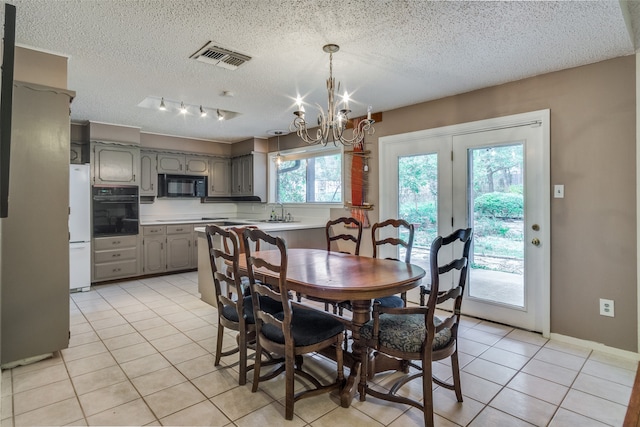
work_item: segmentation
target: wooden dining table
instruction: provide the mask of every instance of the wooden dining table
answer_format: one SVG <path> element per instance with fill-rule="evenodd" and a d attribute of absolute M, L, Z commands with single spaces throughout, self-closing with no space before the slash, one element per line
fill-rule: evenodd
<path fill-rule="evenodd" d="M 306 296 L 337 302 L 350 300 L 352 308 L 351 329 L 354 342 L 352 347 L 350 375 L 340 394 L 341 406 L 349 407 L 359 384 L 363 357 L 359 334 L 360 327 L 370 320 L 373 299 L 405 292 L 419 285 L 426 272 L 419 266 L 394 260 L 372 258 L 316 249 L 291 248 L 287 250 L 288 263 L 287 272 L 287 283 L 290 290 Z M 272 264 L 279 264 L 280 253 L 276 250 L 266 250 L 252 253 L 253 256 L 261 258 Z M 258 276 L 262 275 L 267 282 L 274 274 L 266 270 L 257 270 Z M 241 256 L 239 268 L 246 271 L 246 260 Z"/>

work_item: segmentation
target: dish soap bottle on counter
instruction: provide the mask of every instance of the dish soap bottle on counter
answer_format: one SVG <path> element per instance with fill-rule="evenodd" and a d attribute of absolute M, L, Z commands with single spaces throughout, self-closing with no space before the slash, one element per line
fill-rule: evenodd
<path fill-rule="evenodd" d="M 276 219 L 276 214 L 274 209 L 272 209 L 270 216 L 270 220 L 273 221 Z"/>

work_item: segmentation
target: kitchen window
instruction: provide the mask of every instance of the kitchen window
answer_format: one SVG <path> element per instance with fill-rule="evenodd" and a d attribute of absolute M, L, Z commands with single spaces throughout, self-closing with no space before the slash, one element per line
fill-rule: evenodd
<path fill-rule="evenodd" d="M 334 203 L 341 204 L 343 199 L 342 194 L 343 187 L 342 152 L 341 148 L 313 147 L 289 150 L 278 153 L 271 153 L 269 162 L 271 182 L 270 188 L 271 198 L 275 203 L 285 203 L 290 204 L 301 203 Z"/>

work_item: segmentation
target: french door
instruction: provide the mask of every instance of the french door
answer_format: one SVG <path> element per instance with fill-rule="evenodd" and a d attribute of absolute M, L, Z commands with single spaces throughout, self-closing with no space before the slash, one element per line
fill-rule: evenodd
<path fill-rule="evenodd" d="M 417 228 L 411 262 L 428 268 L 428 252 L 431 241 L 438 235 L 446 235 L 455 229 L 471 227 L 475 230 L 463 310 L 465 314 L 549 334 L 549 209 L 548 110 L 503 118 L 380 138 L 381 175 L 380 180 L 380 218 L 401 217 L 409 220 Z"/>

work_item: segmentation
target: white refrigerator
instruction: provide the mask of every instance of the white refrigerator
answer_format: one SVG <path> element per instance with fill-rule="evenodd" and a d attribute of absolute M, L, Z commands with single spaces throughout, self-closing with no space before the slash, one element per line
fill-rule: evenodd
<path fill-rule="evenodd" d="M 90 215 L 91 203 L 90 164 L 71 164 L 69 179 L 69 214 L 70 286 L 70 291 L 89 291 L 91 283 L 91 236 Z"/>

